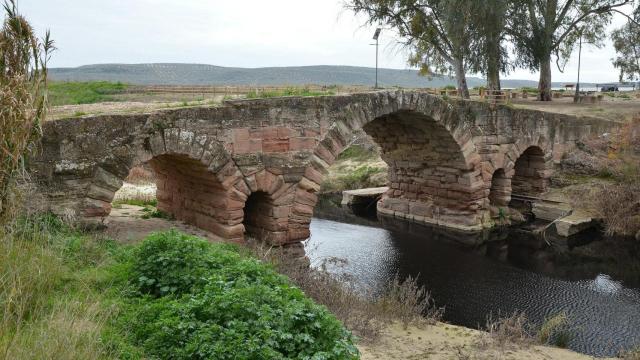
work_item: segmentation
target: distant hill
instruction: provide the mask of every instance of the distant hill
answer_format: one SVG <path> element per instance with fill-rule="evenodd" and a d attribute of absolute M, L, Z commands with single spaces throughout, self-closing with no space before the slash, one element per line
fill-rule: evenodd
<path fill-rule="evenodd" d="M 373 85 L 375 81 L 375 68 L 347 66 L 331 66 L 327 65 L 292 67 L 239 68 L 198 64 L 162 63 L 152 64 L 105 64 L 89 65 L 72 68 L 50 68 L 49 73 L 51 79 L 61 81 L 92 81 L 96 80 L 115 81 L 141 85 L 300 85 L 307 84 L 330 85 Z M 415 70 L 379 69 L 378 81 L 381 86 L 419 87 L 442 87 L 448 85 L 455 85 L 455 80 L 447 76 L 440 76 L 429 79 L 419 75 Z M 538 82 L 526 80 L 502 80 L 502 86 L 512 88 L 526 86 L 536 87 Z M 485 85 L 485 80 L 477 77 L 467 77 L 469 87 Z"/>

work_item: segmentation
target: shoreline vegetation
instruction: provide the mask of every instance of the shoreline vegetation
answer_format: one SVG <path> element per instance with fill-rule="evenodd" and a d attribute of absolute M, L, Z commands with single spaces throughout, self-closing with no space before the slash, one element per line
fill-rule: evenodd
<path fill-rule="evenodd" d="M 230 359 L 248 357 L 303 359 L 305 354 L 315 359 L 372 359 L 381 356 L 433 353 L 436 357 L 483 358 L 500 354 L 526 354 L 541 359 L 550 354 L 578 359 L 589 357 L 561 349 L 541 347 L 537 344 L 565 345 L 571 331 L 570 323 L 561 313 L 538 326 L 531 325 L 521 313 L 489 321 L 483 332 L 441 323 L 442 310 L 434 304 L 427 291 L 412 278 L 402 280 L 396 277 L 382 294 L 366 293 L 345 275 L 327 271 L 328 266 L 339 265 L 342 260 L 332 258 L 310 267 L 277 251 L 254 242 L 252 247 L 210 242 L 173 230 L 151 234 L 139 244 L 122 245 L 98 232 L 86 232 L 52 215 L 42 214 L 21 218 L 9 227 L 5 227 L 0 249 L 0 300 L 2 315 L 0 331 L 0 353 L 7 359 L 54 358 L 77 359 L 205 358 Z M 413 350 L 406 349 L 406 344 L 413 344 Z"/>

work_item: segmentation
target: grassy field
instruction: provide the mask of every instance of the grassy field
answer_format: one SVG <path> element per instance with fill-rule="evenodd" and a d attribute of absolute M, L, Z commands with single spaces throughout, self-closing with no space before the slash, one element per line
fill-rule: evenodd
<path fill-rule="evenodd" d="M 246 98 L 250 99 L 257 98 L 267 98 L 289 96 L 301 96 L 308 97 L 313 96 L 334 95 L 335 91 L 330 90 L 324 91 L 317 91 L 311 90 L 307 88 L 297 88 L 293 87 L 287 89 L 275 91 L 251 91 L 246 94 Z"/>
<path fill-rule="evenodd" d="M 121 93 L 126 90 L 129 85 L 117 82 L 116 83 L 105 81 L 93 81 L 89 82 L 50 82 L 48 87 L 49 91 L 49 103 L 54 106 L 65 105 L 94 104 L 99 102 L 114 101 L 118 100 L 113 95 Z"/>

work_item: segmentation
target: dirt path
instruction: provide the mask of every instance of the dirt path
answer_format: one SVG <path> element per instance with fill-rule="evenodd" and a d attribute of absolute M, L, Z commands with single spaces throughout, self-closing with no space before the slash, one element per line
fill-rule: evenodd
<path fill-rule="evenodd" d="M 212 241 L 224 241 L 212 233 L 195 227 L 176 220 L 169 220 L 161 218 L 143 218 L 146 213 L 144 207 L 131 205 L 121 205 L 116 208 L 113 208 L 110 215 L 105 219 L 104 223 L 107 227 L 105 233 L 110 237 L 123 243 L 134 243 L 140 241 L 153 232 L 168 230 L 172 228 L 178 229 L 186 233 L 208 239 Z"/>
<path fill-rule="evenodd" d="M 564 349 L 539 345 L 497 344 L 488 339 L 487 333 L 481 331 L 442 323 L 421 328 L 411 326 L 405 331 L 400 324 L 394 324 L 386 329 L 380 339 L 373 344 L 359 344 L 358 347 L 362 354 L 362 360 L 416 359 L 457 359 L 518 360 L 522 359 L 535 360 L 545 360 L 552 359 L 573 360 L 594 359 L 592 357 Z"/>
<path fill-rule="evenodd" d="M 514 99 L 511 104 L 517 108 L 523 108 L 570 115 L 597 117 L 612 121 L 621 122 L 628 122 L 636 116 L 640 115 L 640 99 L 633 94 L 627 94 L 630 98 L 612 97 L 605 96 L 600 103 L 590 104 L 574 104 L 572 97 L 566 97 L 555 99 L 550 102 L 535 101 L 534 99 Z"/>

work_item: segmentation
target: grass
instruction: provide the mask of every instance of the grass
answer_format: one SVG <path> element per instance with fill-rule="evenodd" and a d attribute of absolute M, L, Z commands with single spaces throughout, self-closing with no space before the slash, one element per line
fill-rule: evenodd
<path fill-rule="evenodd" d="M 58 219 L 49 214 L 32 218 L 23 218 L 11 227 L 2 230 L 0 245 L 0 357 L 7 359 L 104 359 L 113 358 L 101 342 L 101 333 L 109 318 L 114 315 L 114 310 L 109 304 L 107 293 L 111 287 L 105 276 L 112 261 L 110 253 L 115 244 L 108 240 L 84 235 L 66 226 Z"/>
<path fill-rule="evenodd" d="M 250 90 L 246 95 L 246 99 L 267 98 L 279 97 L 290 96 L 296 96 L 309 97 L 330 95 L 334 95 L 336 93 L 332 90 L 322 91 L 313 91 L 307 88 L 296 88 L 292 87 L 284 90 L 272 91 L 268 91 Z"/>
<path fill-rule="evenodd" d="M 377 154 L 376 150 L 372 149 L 368 149 L 367 147 L 360 145 L 351 145 L 343 150 L 337 158 L 338 161 L 345 160 L 363 161 L 368 160 L 373 160 L 377 158 Z"/>
<path fill-rule="evenodd" d="M 376 175 L 386 172 L 386 169 L 367 165 L 362 165 L 351 171 L 341 174 L 333 179 L 327 180 L 321 184 L 321 190 L 325 192 L 346 190 L 382 186 L 375 179 Z"/>
<path fill-rule="evenodd" d="M 90 82 L 51 82 L 48 86 L 48 93 L 50 104 L 55 106 L 62 105 L 67 105 L 90 104 L 109 101 L 118 101 L 113 95 L 121 93 L 127 89 L 128 85 L 118 82 L 96 81 Z"/>
<path fill-rule="evenodd" d="M 162 219 L 173 220 L 175 219 L 172 214 L 167 213 L 161 210 L 155 209 L 153 209 L 147 206 L 146 206 L 141 210 L 145 213 L 140 217 L 143 219 L 158 218 Z"/>
<path fill-rule="evenodd" d="M 151 206 L 156 207 L 157 205 L 157 199 L 155 198 L 127 198 L 125 199 L 121 199 L 115 200 L 112 204 L 113 206 L 128 205 L 139 206 L 144 207 Z"/>
<path fill-rule="evenodd" d="M 501 348 L 508 348 L 520 345 L 527 346 L 534 344 L 548 345 L 552 345 L 557 347 L 566 348 L 573 336 L 569 319 L 565 313 L 561 313 L 548 317 L 543 323 L 538 326 L 531 323 L 524 312 L 514 312 L 512 315 L 495 319 L 490 316 L 488 317 L 485 329 L 487 331 L 486 335 L 482 337 L 477 345 L 482 348 L 488 348 L 492 344 L 496 344 Z"/>
<path fill-rule="evenodd" d="M 122 246 L 108 239 L 78 231 L 51 215 L 23 219 L 4 231 L 0 247 L 0 357 L 10 359 L 54 358 L 59 359 L 132 359 L 155 358 L 190 359 L 199 358 L 234 359 L 240 358 L 327 359 L 356 359 L 357 355 L 352 336 L 325 308 L 314 303 L 269 265 L 259 261 L 233 245 L 211 243 L 173 230 L 152 235 L 136 246 Z"/>
<path fill-rule="evenodd" d="M 538 331 L 537 336 L 539 343 L 544 344 L 550 344 L 562 348 L 566 348 L 572 337 L 572 334 L 569 328 L 569 319 L 565 313 L 560 313 L 545 319 L 545 320 Z"/>

